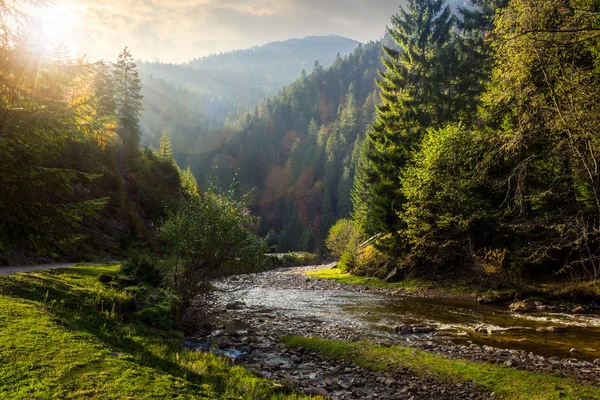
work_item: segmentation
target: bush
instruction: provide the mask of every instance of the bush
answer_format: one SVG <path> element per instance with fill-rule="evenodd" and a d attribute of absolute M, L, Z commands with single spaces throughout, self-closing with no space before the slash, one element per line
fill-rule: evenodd
<path fill-rule="evenodd" d="M 167 220 L 159 230 L 159 235 L 166 243 L 171 253 L 176 256 L 178 261 L 171 273 L 170 283 L 173 290 L 180 298 L 182 308 L 177 315 L 190 315 L 191 309 L 208 311 L 213 290 L 212 280 L 236 274 L 259 271 L 264 269 L 265 252 L 266 248 L 264 241 L 256 235 L 254 231 L 257 221 L 248 211 L 244 200 L 236 200 L 231 197 L 212 193 L 205 193 L 185 200 L 177 213 L 170 213 Z M 188 333 L 193 333 L 191 327 L 185 327 Z"/>
<path fill-rule="evenodd" d="M 157 261 L 153 255 L 148 252 L 140 252 L 134 254 L 131 258 L 123 263 L 121 267 L 121 271 L 122 273 L 131 277 L 136 281 L 140 283 L 146 283 L 152 285 L 157 285 L 162 282 L 163 276 Z"/>
<path fill-rule="evenodd" d="M 173 313 L 171 308 L 163 304 L 159 304 L 159 305 L 147 308 L 137 312 L 133 316 L 133 321 L 139 322 L 147 325 L 153 327 L 166 330 L 174 328 Z"/>
<path fill-rule="evenodd" d="M 98 276 L 98 281 L 105 284 L 112 282 L 114 278 L 114 274 L 102 273 Z"/>
<path fill-rule="evenodd" d="M 341 219 L 334 224 L 330 229 L 325 242 L 327 247 L 335 257 L 341 258 L 340 259 L 339 267 L 344 270 L 355 267 L 357 253 L 363 237 L 357 225 L 354 221 L 347 219 Z"/>

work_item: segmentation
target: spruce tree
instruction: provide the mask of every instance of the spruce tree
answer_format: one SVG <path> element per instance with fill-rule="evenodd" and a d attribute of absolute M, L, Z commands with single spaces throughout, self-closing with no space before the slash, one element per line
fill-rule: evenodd
<path fill-rule="evenodd" d="M 392 18 L 393 27 L 387 31 L 399 49 L 384 46 L 385 56 L 382 61 L 386 68 L 377 83 L 381 91 L 382 104 L 377 107 L 377 118 L 367 135 L 366 153 L 363 162 L 359 163 L 361 170 L 358 174 L 354 197 L 354 201 L 369 201 L 368 205 L 354 203 L 355 213 L 367 212 L 370 216 L 356 215 L 359 221 L 369 220 L 369 232 L 389 234 L 392 240 L 388 249 L 403 250 L 398 232 L 404 225 L 398 214 L 404 199 L 400 190 L 400 171 L 409 163 L 413 150 L 417 147 L 427 128 L 441 124 L 451 119 L 453 110 L 451 72 L 453 52 L 451 48 L 453 39 L 454 17 L 444 0 L 428 0 L 424 1 L 410 0 L 406 9 L 400 8 L 400 12 Z M 357 193 L 364 190 L 368 193 Z"/>
<path fill-rule="evenodd" d="M 173 161 L 173 154 L 171 142 L 166 130 L 163 130 L 163 132 L 160 138 L 159 145 L 159 153 L 160 157 L 164 160 L 171 161 Z"/>
<path fill-rule="evenodd" d="M 141 133 L 139 121 L 142 110 L 142 105 L 141 84 L 137 68 L 129 49 L 126 47 L 119 56 L 117 61 L 114 65 L 114 76 L 116 88 L 116 98 L 118 117 L 118 122 L 117 133 L 121 138 L 129 155 L 137 154 Z"/>

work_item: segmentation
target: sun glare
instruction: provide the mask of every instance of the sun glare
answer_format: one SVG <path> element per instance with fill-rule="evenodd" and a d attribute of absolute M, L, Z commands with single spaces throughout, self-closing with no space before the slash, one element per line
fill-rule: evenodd
<path fill-rule="evenodd" d="M 69 2 L 58 2 L 53 5 L 36 10 L 36 18 L 39 22 L 39 40 L 45 46 L 53 47 L 60 46 L 65 46 L 69 53 L 75 56 L 77 40 L 77 33 L 81 26 L 81 9 L 74 4 Z"/>

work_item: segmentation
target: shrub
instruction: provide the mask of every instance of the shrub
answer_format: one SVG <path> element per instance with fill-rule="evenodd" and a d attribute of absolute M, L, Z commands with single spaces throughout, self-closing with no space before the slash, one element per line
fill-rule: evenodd
<path fill-rule="evenodd" d="M 161 329 L 173 329 L 174 325 L 172 308 L 163 304 L 159 304 L 159 305 L 147 308 L 137 312 L 133 316 L 133 320 L 137 322 L 143 323 L 149 326 Z"/>
<path fill-rule="evenodd" d="M 98 276 L 98 281 L 105 284 L 112 282 L 114 278 L 114 274 L 102 273 Z"/>
<path fill-rule="evenodd" d="M 348 269 L 355 266 L 357 253 L 361 242 L 363 238 L 359 228 L 354 221 L 347 219 L 341 219 L 334 224 L 330 229 L 325 242 L 327 247 L 335 257 L 340 258 L 340 268 L 344 269 Z"/>
<path fill-rule="evenodd" d="M 213 292 L 212 280 L 236 274 L 258 271 L 264 269 L 265 252 L 266 248 L 264 241 L 256 235 L 254 231 L 257 221 L 247 210 L 245 201 L 233 199 L 232 197 L 208 192 L 185 200 L 177 213 L 171 213 L 159 230 L 159 235 L 166 243 L 171 253 L 176 256 L 178 261 L 171 273 L 170 284 L 175 293 L 180 297 L 182 309 L 178 315 L 189 315 L 191 308 L 208 310 Z M 191 329 L 187 327 L 189 334 Z"/>
<path fill-rule="evenodd" d="M 157 285 L 161 283 L 163 277 L 157 261 L 153 255 L 148 252 L 139 252 L 134 254 L 131 258 L 123 263 L 121 267 L 121 271 L 122 273 L 131 277 L 136 281 L 150 284 L 151 285 Z"/>

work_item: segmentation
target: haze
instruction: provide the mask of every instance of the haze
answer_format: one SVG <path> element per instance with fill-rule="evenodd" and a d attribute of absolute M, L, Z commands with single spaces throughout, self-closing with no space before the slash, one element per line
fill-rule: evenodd
<path fill-rule="evenodd" d="M 365 42 L 378 39 L 382 36 L 392 14 L 397 12 L 400 2 L 396 0 L 240 0 L 58 0 L 52 10 L 45 10 L 42 14 L 48 28 L 48 34 L 66 45 L 77 55 L 87 55 L 91 59 L 114 59 L 116 54 L 126 45 L 132 49 L 136 58 L 178 63 L 209 54 L 245 48 L 270 42 L 305 36 L 334 34 Z"/>

